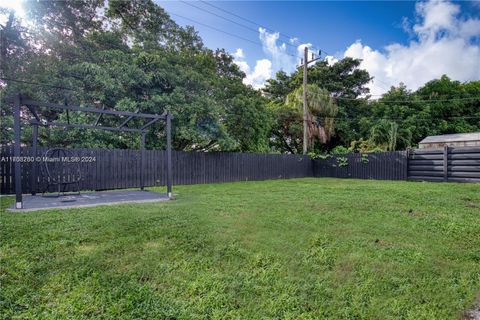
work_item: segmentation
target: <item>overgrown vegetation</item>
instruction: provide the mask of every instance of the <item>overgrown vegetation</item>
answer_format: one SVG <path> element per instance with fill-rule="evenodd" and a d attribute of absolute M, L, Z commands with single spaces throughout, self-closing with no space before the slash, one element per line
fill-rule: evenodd
<path fill-rule="evenodd" d="M 448 184 L 309 178 L 305 179 L 184 186 L 176 187 L 177 200 L 166 203 L 142 204 L 23 213 L 1 212 L 0 314 L 2 319 L 234 319 L 456 319 L 475 305 L 480 289 L 480 187 L 474 184 Z M 9 206 L 14 199 L 2 197 L 2 208 Z"/>
<path fill-rule="evenodd" d="M 12 137 L 10 107 L 5 98 L 18 92 L 37 100 L 92 105 L 99 107 L 159 114 L 168 109 L 174 116 L 173 148 L 180 150 L 213 151 L 241 151 L 301 153 L 303 140 L 301 96 L 302 90 L 302 71 L 298 70 L 291 74 L 280 72 L 260 92 L 243 84 L 244 74 L 233 61 L 233 57 L 223 49 L 212 50 L 205 47 L 199 34 L 191 27 L 181 27 L 157 4 L 150 0 L 134 1 L 115 0 L 75 1 L 41 1 L 27 0 L 25 7 L 29 22 L 19 20 L 12 11 L 0 8 L 1 40 L 1 110 L 2 121 L 0 143 L 9 143 Z M 360 146 L 363 152 L 375 150 L 399 150 L 414 145 L 427 135 L 480 131 L 480 81 L 461 83 L 445 77 L 431 81 L 412 93 L 400 83 L 377 100 L 370 99 L 367 85 L 372 79 L 366 70 L 359 69 L 360 60 L 345 58 L 333 64 L 320 61 L 308 68 L 309 113 L 308 117 L 310 152 L 317 154 L 330 151 L 336 147 Z M 58 146 L 77 146 L 131 148 L 139 145 L 139 138 L 104 132 L 53 129 L 40 131 L 40 142 Z M 153 130 L 147 140 L 148 148 L 162 148 L 164 139 L 158 135 L 162 130 Z M 96 118 L 72 113 L 72 121 L 94 123 Z M 46 114 L 48 121 L 63 117 L 54 111 Z M 112 119 L 106 117 L 101 121 L 112 126 Z M 41 86 L 4 79 L 25 80 Z M 31 141 L 27 130 L 24 141 Z M 154 129 L 161 129 L 159 122 Z"/>

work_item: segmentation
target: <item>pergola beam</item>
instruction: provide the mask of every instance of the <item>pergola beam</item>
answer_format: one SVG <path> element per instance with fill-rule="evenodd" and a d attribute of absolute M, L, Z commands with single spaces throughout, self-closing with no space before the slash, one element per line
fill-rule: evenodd
<path fill-rule="evenodd" d="M 144 189 L 143 165 L 145 158 L 145 140 L 148 127 L 157 121 L 161 119 L 166 122 L 166 139 L 167 145 L 166 149 L 167 157 L 167 189 L 168 197 L 172 198 L 172 185 L 173 181 L 172 162 L 171 124 L 172 116 L 167 111 L 160 115 L 137 113 L 123 111 L 105 110 L 105 106 L 101 109 L 57 104 L 40 102 L 26 99 L 22 99 L 20 95 L 16 95 L 13 100 L 14 136 L 14 157 L 19 158 L 21 155 L 21 124 L 20 110 L 21 106 L 26 106 L 35 118 L 35 120 L 30 120 L 29 125 L 33 125 L 33 137 L 32 146 L 36 157 L 38 133 L 38 126 L 48 127 L 53 126 L 68 128 L 93 129 L 126 132 L 133 132 L 141 134 L 141 156 L 142 160 L 141 188 Z M 42 107 L 58 109 L 67 111 L 67 123 L 51 122 L 42 121 L 34 107 Z M 71 124 L 68 111 L 89 112 L 99 114 L 94 125 L 80 124 Z M 17 160 L 14 164 L 15 184 L 15 191 L 16 195 L 15 208 L 20 209 L 23 207 L 22 193 L 22 185 L 21 181 L 22 173 L 21 163 Z M 98 126 L 99 121 L 104 114 L 128 117 L 120 127 Z M 133 118 L 142 118 L 151 119 L 144 125 L 138 129 L 124 127 L 125 124 Z M 32 194 L 35 194 L 36 188 L 36 164 L 33 164 L 31 181 L 32 185 Z"/>
<path fill-rule="evenodd" d="M 27 107 L 32 114 L 35 118 L 36 120 L 40 122 L 41 121 L 39 116 L 38 115 L 36 111 L 33 107 L 29 106 L 27 106 Z"/>
<path fill-rule="evenodd" d="M 140 128 L 141 130 L 145 130 L 147 128 L 151 125 L 159 120 L 160 119 L 156 118 L 154 119 L 153 119 Z"/>
<path fill-rule="evenodd" d="M 125 128 L 121 128 L 102 126 L 89 125 L 81 124 L 70 124 L 66 123 L 50 122 L 43 122 L 31 121 L 30 123 L 35 125 L 39 125 L 47 127 L 50 126 L 63 127 L 70 128 L 91 129 L 99 129 L 103 130 L 114 131 L 132 132 L 141 133 L 145 130 L 137 129 Z"/>
<path fill-rule="evenodd" d="M 22 104 L 29 106 L 44 107 L 65 110 L 85 112 L 114 115 L 121 116 L 129 116 L 141 118 L 152 118 L 165 119 L 165 115 L 156 115 L 140 113 L 129 112 L 125 111 L 107 110 L 100 109 L 96 108 L 75 106 L 71 105 L 64 105 L 51 103 L 39 102 L 31 100 L 22 100 Z"/>
<path fill-rule="evenodd" d="M 103 115 L 104 114 L 99 114 L 96 120 L 94 125 L 97 126 Z M 105 106 L 102 106 L 102 110 L 105 110 Z"/>
<path fill-rule="evenodd" d="M 117 127 L 120 128 L 121 128 L 125 126 L 132 118 L 133 120 L 133 116 L 130 116 Z"/>

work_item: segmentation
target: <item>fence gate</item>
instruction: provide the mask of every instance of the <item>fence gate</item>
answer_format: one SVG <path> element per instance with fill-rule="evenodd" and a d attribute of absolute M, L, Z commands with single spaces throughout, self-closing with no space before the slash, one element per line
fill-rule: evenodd
<path fill-rule="evenodd" d="M 480 147 L 448 147 L 446 146 L 442 149 L 422 149 L 410 150 L 408 160 L 408 179 L 413 180 L 436 181 L 469 182 L 480 182 Z"/>

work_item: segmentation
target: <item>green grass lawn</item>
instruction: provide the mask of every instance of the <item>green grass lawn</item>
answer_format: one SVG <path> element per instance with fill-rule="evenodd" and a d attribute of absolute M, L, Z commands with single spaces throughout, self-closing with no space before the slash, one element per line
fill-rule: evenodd
<path fill-rule="evenodd" d="M 427 183 L 307 178 L 302 179 L 186 186 L 176 186 L 177 200 L 169 202 L 21 213 L 1 212 L 0 316 L 4 319 L 249 319 L 457 319 L 480 300 L 480 184 Z M 14 199 L 3 198 L 2 208 L 8 207 Z"/>

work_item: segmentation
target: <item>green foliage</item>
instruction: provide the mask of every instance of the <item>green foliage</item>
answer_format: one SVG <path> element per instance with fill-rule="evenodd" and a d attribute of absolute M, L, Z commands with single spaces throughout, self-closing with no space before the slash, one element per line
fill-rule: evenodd
<path fill-rule="evenodd" d="M 2 278 L 0 294 L 0 313 L 2 318 L 37 319 L 226 319 L 458 319 L 464 311 L 473 307 L 480 288 L 480 199 L 479 186 L 474 184 L 450 184 L 344 179 L 309 179 L 179 186 L 175 190 L 177 200 L 166 203 L 136 204 L 13 214 L 2 210 L 0 216 L 2 223 L 0 243 Z M 1 197 L 2 209 L 12 204 L 13 197 Z"/>
<path fill-rule="evenodd" d="M 318 154 L 313 152 L 309 152 L 308 155 L 311 159 L 318 159 L 325 160 L 332 157 L 332 155 L 328 153 L 324 153 Z"/>
<path fill-rule="evenodd" d="M 173 147 L 178 150 L 267 151 L 272 120 L 266 106 L 268 102 L 256 91 L 242 83 L 244 76 L 229 54 L 222 50 L 213 51 L 205 48 L 195 30 L 178 26 L 163 9 L 152 1 L 99 1 L 33 2 L 28 4 L 28 13 L 35 24 L 22 27 L 13 15 L 10 30 L 5 39 L 10 49 L 2 59 L 8 67 L 6 76 L 44 84 L 74 88 L 70 90 L 9 82 L 2 89 L 2 99 L 17 92 L 36 100 L 94 106 L 100 108 L 159 114 L 169 110 L 173 116 Z M 122 148 L 138 147 L 139 137 L 129 134 L 85 133 L 80 130 L 51 130 L 48 134 L 41 129 L 40 144 L 71 146 L 98 146 Z M 163 124 L 159 122 L 154 125 L 147 138 L 147 148 L 164 148 Z M 71 115 L 72 119 L 81 123 L 95 123 L 95 115 Z M 10 129 L 2 127 L 1 143 L 9 143 L 12 138 Z M 101 124 L 117 126 L 121 120 L 103 116 Z M 54 111 L 45 115 L 50 122 L 63 116 Z M 2 115 L 8 118 L 10 114 L 9 104 L 2 103 Z M 143 121 L 131 121 L 128 125 L 140 127 Z M 105 15 L 99 14 L 107 4 Z M 29 30 L 21 34 L 22 28 Z M 36 49 L 40 43 L 41 50 Z"/>
<path fill-rule="evenodd" d="M 391 121 L 381 120 L 379 123 L 371 128 L 370 133 L 369 140 L 370 144 L 384 151 L 388 151 L 403 150 L 410 146 L 409 145 L 411 138 L 411 133 L 407 130 L 399 129 L 399 125 L 396 123 Z"/>
<path fill-rule="evenodd" d="M 392 88 L 378 100 L 371 100 L 367 98 L 360 98 L 361 94 L 368 94 L 367 84 L 371 79 L 364 70 L 358 70 L 359 61 L 348 58 L 334 64 L 318 63 L 308 69 L 309 82 L 324 88 L 333 96 L 337 97 L 338 112 L 335 121 L 335 133 L 327 144 L 317 144 L 312 152 L 317 153 L 327 152 L 339 145 L 363 144 L 360 148 L 362 152 L 404 150 L 409 147 L 413 147 L 426 136 L 431 135 L 466 132 L 475 132 L 480 130 L 480 80 L 464 83 L 450 80 L 447 76 L 429 82 L 414 92 L 408 91 L 403 84 Z M 289 76 L 283 73 L 277 75 L 277 79 L 269 81 L 264 92 L 276 105 L 283 101 L 301 85 L 302 74 L 298 71 Z M 278 136 L 286 131 L 291 134 L 292 129 L 286 130 L 291 122 L 282 122 L 284 114 L 275 115 L 280 119 L 280 127 L 274 126 L 274 148 L 284 151 L 291 152 L 299 151 L 297 142 L 301 137 L 301 131 L 295 130 L 298 138 L 293 139 L 287 134 L 286 143 Z"/>
<path fill-rule="evenodd" d="M 380 147 L 374 144 L 370 139 L 368 140 L 363 140 L 363 137 L 358 140 L 352 141 L 350 146 L 349 149 L 352 152 L 358 152 L 363 154 L 370 153 L 379 152 L 383 152 L 384 150 Z"/>
<path fill-rule="evenodd" d="M 311 152 L 318 153 L 329 150 L 339 144 L 347 145 L 350 143 L 352 128 L 346 127 L 343 121 L 338 121 L 333 117 L 347 117 L 361 108 L 364 103 L 364 99 L 354 100 L 361 95 L 368 92 L 366 85 L 371 79 L 366 71 L 358 69 L 361 60 L 346 58 L 330 66 L 326 61 L 320 61 L 308 68 L 309 88 L 321 88 L 324 96 L 330 96 L 327 102 L 323 117 L 319 117 L 319 126 L 308 131 L 313 132 L 322 128 L 328 128 L 326 132 L 319 135 L 324 137 L 322 143 L 315 143 Z M 269 80 L 266 86 L 262 91 L 271 101 L 274 116 L 276 121 L 272 128 L 271 146 L 276 150 L 292 153 L 301 153 L 303 136 L 302 121 L 302 113 L 294 113 L 288 108 L 281 106 L 287 101 L 287 96 L 296 97 L 298 110 L 301 100 L 302 74 L 300 69 L 289 75 L 282 72 L 278 73 L 276 79 Z M 341 99 L 342 98 L 354 99 L 353 101 Z M 313 99 L 321 102 L 325 99 L 317 99 Z M 333 99 L 332 96 L 340 99 Z"/>
<path fill-rule="evenodd" d="M 160 114 L 167 110 L 173 114 L 173 141 L 175 149 L 199 151 L 236 151 L 301 153 L 303 141 L 302 96 L 302 70 L 298 69 L 291 74 L 280 72 L 260 92 L 242 83 L 245 75 L 234 62 L 232 56 L 222 49 L 212 50 L 205 47 L 199 34 L 191 27 L 182 27 L 175 23 L 163 8 L 151 0 L 133 1 L 116 0 L 42 1 L 27 0 L 24 7 L 30 23 L 24 24 L 8 9 L 0 8 L 0 15 L 5 22 L 1 29 L 0 74 L 3 78 L 13 78 L 48 85 L 41 86 L 4 80 L 0 82 L 0 114 L 2 121 L 0 128 L 0 144 L 9 144 L 12 140 L 11 108 L 5 99 L 18 92 L 35 100 L 93 106 L 99 108 L 135 111 Z M 431 81 L 412 93 L 402 84 L 392 88 L 376 101 L 369 97 L 367 85 L 372 79 L 367 71 L 360 69 L 360 59 L 345 58 L 333 64 L 321 60 L 308 67 L 308 122 L 309 152 L 316 154 L 328 153 L 337 146 L 351 146 L 352 151 L 365 152 L 399 150 L 414 146 L 428 135 L 480 131 L 480 81 L 461 83 L 445 76 Z M 41 129 L 39 143 L 60 146 L 130 148 L 139 146 L 139 136 L 77 130 Z M 147 138 L 147 148 L 164 148 L 163 123 L 155 123 Z M 96 121 L 96 116 L 71 114 L 72 120 L 90 124 Z M 53 121 L 66 116 L 55 111 L 44 112 L 45 120 Z M 122 120 L 104 117 L 100 123 L 115 126 Z M 29 143 L 29 133 L 27 129 L 23 142 Z M 140 126 L 142 122 L 132 121 L 131 126 Z"/>
<path fill-rule="evenodd" d="M 336 158 L 338 166 L 341 167 L 347 167 L 348 165 L 348 158 L 343 156 L 337 156 Z"/>
<path fill-rule="evenodd" d="M 369 162 L 368 155 L 369 154 L 363 153 L 365 154 L 361 154 L 361 162 L 366 164 L 367 163 Z"/>
<path fill-rule="evenodd" d="M 394 87 L 376 102 L 369 103 L 370 114 L 363 117 L 360 122 L 360 132 L 363 138 L 369 140 L 384 150 L 403 150 L 408 147 L 414 147 L 421 140 L 427 136 L 454 133 L 475 132 L 480 130 L 480 81 L 474 81 L 463 84 L 457 81 L 453 81 L 444 75 L 441 79 L 430 81 L 413 93 L 408 91 L 404 85 Z"/>
<path fill-rule="evenodd" d="M 271 138 L 271 144 L 274 150 L 286 151 L 292 153 L 300 153 L 302 149 L 303 139 L 303 87 L 299 87 L 286 96 L 284 102 L 277 102 L 275 101 L 270 103 L 271 113 L 275 119 L 272 129 L 273 140 Z M 321 144 L 325 144 L 330 140 L 334 133 L 335 127 L 335 122 L 334 118 L 338 109 L 336 103 L 327 91 L 313 84 L 307 86 L 307 99 L 308 103 L 307 108 L 307 133 L 310 149 L 315 150 L 310 146 L 313 146 L 315 141 Z M 276 85 L 274 81 L 270 81 L 272 86 Z"/>
<path fill-rule="evenodd" d="M 342 146 L 336 146 L 336 147 L 332 149 L 331 153 L 335 155 L 338 155 L 350 153 L 351 151 L 350 149 Z"/>
<path fill-rule="evenodd" d="M 316 140 L 323 144 L 329 141 L 334 134 L 335 124 L 334 118 L 338 111 L 338 107 L 333 99 L 327 91 L 314 84 L 307 85 L 307 131 L 309 142 L 308 144 L 311 148 Z M 303 85 L 289 94 L 286 98 L 285 103 L 293 108 L 298 110 L 301 117 L 298 121 L 303 122 Z"/>

